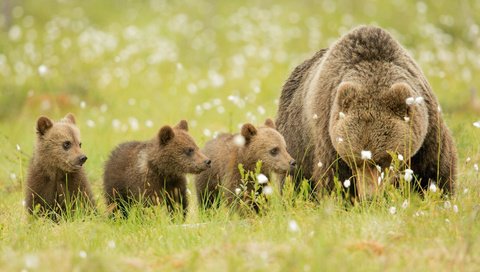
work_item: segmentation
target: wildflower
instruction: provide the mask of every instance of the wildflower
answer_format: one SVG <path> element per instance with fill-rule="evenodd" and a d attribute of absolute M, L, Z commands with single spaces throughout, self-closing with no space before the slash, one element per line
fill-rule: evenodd
<path fill-rule="evenodd" d="M 38 68 L 38 72 L 40 75 L 41 76 L 45 76 L 48 72 L 49 70 L 47 66 L 42 64 L 42 66 L 41 64 Z"/>
<path fill-rule="evenodd" d="M 26 201 L 24 200 L 22 200 L 22 206 L 25 207 L 26 205 Z"/>
<path fill-rule="evenodd" d="M 187 188 L 186 192 L 188 195 L 192 195 L 191 191 Z"/>
<path fill-rule="evenodd" d="M 408 200 L 404 200 L 404 202 L 402 204 L 402 209 L 406 209 L 409 205 L 409 204 Z"/>
<path fill-rule="evenodd" d="M 404 177 L 405 181 L 410 182 L 413 178 L 413 170 L 409 169 L 407 169 L 406 168 Z"/>
<path fill-rule="evenodd" d="M 292 232 L 299 232 L 300 230 L 298 225 L 296 221 L 294 220 L 290 220 L 288 224 L 289 230 Z"/>
<path fill-rule="evenodd" d="M 263 194 L 266 195 L 271 195 L 273 192 L 273 188 L 270 186 L 265 186 L 262 191 Z"/>
<path fill-rule="evenodd" d="M 451 204 L 450 201 L 445 201 L 444 204 L 444 208 L 446 209 L 450 209 L 451 208 Z"/>
<path fill-rule="evenodd" d="M 100 107 L 100 111 L 103 113 L 104 113 L 108 110 L 108 106 L 106 104 L 102 104 Z"/>
<path fill-rule="evenodd" d="M 95 127 L 95 122 L 92 120 L 90 119 L 86 121 L 87 126 L 92 128 Z"/>
<path fill-rule="evenodd" d="M 259 174 L 258 176 L 257 174 L 257 180 L 259 184 L 264 184 L 268 182 L 268 178 L 263 174 Z"/>
<path fill-rule="evenodd" d="M 15 181 L 17 178 L 15 173 L 10 173 L 10 179 Z"/>
<path fill-rule="evenodd" d="M 107 244 L 108 248 L 113 249 L 116 247 L 116 244 L 114 240 L 109 240 Z"/>
<path fill-rule="evenodd" d="M 345 118 L 345 114 L 343 112 L 339 112 L 339 117 L 340 119 L 344 119 Z"/>
<path fill-rule="evenodd" d="M 209 129 L 205 129 L 204 128 L 203 133 L 206 137 L 210 137 L 211 135 L 211 131 Z"/>
<path fill-rule="evenodd" d="M 393 215 L 396 214 L 396 208 L 397 207 L 393 206 L 389 208 L 389 213 Z"/>
<path fill-rule="evenodd" d="M 370 160 L 372 158 L 372 154 L 371 151 L 363 150 L 361 152 L 361 158 L 364 160 Z"/>
<path fill-rule="evenodd" d="M 145 126 L 149 128 L 153 127 L 154 124 L 152 120 L 146 120 L 145 122 Z"/>
<path fill-rule="evenodd" d="M 349 188 L 351 184 L 351 181 L 348 179 L 346 179 L 343 183 L 343 184 L 345 188 Z"/>
<path fill-rule="evenodd" d="M 465 188 L 463 191 L 464 194 L 467 194 L 469 190 L 468 188 Z"/>
<path fill-rule="evenodd" d="M 403 155 L 399 154 L 398 153 L 398 157 L 397 155 L 399 161 L 403 161 L 404 159 Z"/>
<path fill-rule="evenodd" d="M 415 99 L 412 97 L 408 97 L 406 100 L 406 104 L 409 105 L 413 105 L 415 103 Z"/>
<path fill-rule="evenodd" d="M 316 114 L 314 114 L 313 117 L 314 120 L 318 119 L 318 115 Z"/>
<path fill-rule="evenodd" d="M 469 157 L 466 158 L 466 163 L 469 163 L 471 160 L 471 158 Z"/>
<path fill-rule="evenodd" d="M 16 147 L 17 151 L 21 151 L 21 149 L 19 145 L 20 144 L 16 144 Z"/>
<path fill-rule="evenodd" d="M 382 171 L 382 170 L 381 166 L 377 165 L 374 166 L 376 167 L 377 171 L 381 173 Z"/>
<path fill-rule="evenodd" d="M 257 111 L 258 111 L 260 115 L 264 115 L 266 112 L 265 108 L 261 106 L 259 106 L 257 107 Z"/>
<path fill-rule="evenodd" d="M 233 141 L 235 145 L 239 147 L 243 147 L 244 146 L 246 141 L 244 137 L 245 136 L 243 136 L 239 134 L 235 136 L 234 135 Z"/>
<path fill-rule="evenodd" d="M 433 183 L 429 186 L 429 190 L 434 193 L 437 191 L 437 187 L 436 187 L 435 183 Z"/>
<path fill-rule="evenodd" d="M 473 166 L 474 169 L 477 173 L 479 171 L 479 167 L 477 163 L 476 162 Z"/>
<path fill-rule="evenodd" d="M 473 123 L 473 126 L 479 128 L 480 128 L 480 121 L 477 121 Z"/>
<path fill-rule="evenodd" d="M 80 108 L 85 109 L 86 107 L 86 102 L 85 101 L 81 101 L 80 104 Z"/>
<path fill-rule="evenodd" d="M 437 108 L 438 113 L 439 112 L 443 112 L 442 111 L 440 104 Z"/>
<path fill-rule="evenodd" d="M 241 193 L 241 189 L 240 188 L 236 188 L 235 191 L 236 195 L 239 195 Z"/>
<path fill-rule="evenodd" d="M 25 256 L 25 266 L 30 269 L 37 268 L 39 264 L 39 260 L 38 256 L 31 254 L 29 254 Z"/>
<path fill-rule="evenodd" d="M 458 206 L 457 205 L 453 205 L 453 209 L 454 213 L 458 213 L 459 209 L 458 211 Z"/>
<path fill-rule="evenodd" d="M 79 253 L 79 257 L 83 259 L 85 259 L 87 257 L 87 253 L 85 251 L 81 250 Z"/>
<path fill-rule="evenodd" d="M 129 119 L 128 117 L 128 121 L 130 126 L 133 131 L 135 131 L 139 130 L 139 124 L 138 120 L 134 117 L 130 117 Z"/>
<path fill-rule="evenodd" d="M 317 163 L 317 167 L 321 168 L 322 166 L 323 168 L 323 163 L 320 161 Z"/>

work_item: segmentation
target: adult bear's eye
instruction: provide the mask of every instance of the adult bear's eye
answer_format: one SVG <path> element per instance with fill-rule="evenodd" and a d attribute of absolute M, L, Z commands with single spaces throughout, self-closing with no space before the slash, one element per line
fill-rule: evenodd
<path fill-rule="evenodd" d="M 192 156 L 194 152 L 194 149 L 192 148 L 188 148 L 185 150 L 185 154 L 188 156 Z"/>
<path fill-rule="evenodd" d="M 279 149 L 280 148 L 276 147 L 272 149 L 271 148 L 270 153 L 273 157 L 274 156 L 278 155 L 279 151 Z"/>
<path fill-rule="evenodd" d="M 79 143 L 79 147 L 81 148 L 82 147 L 82 143 Z"/>
<path fill-rule="evenodd" d="M 66 150 L 70 149 L 71 145 L 71 142 L 69 141 L 64 141 L 62 145 L 64 150 Z"/>

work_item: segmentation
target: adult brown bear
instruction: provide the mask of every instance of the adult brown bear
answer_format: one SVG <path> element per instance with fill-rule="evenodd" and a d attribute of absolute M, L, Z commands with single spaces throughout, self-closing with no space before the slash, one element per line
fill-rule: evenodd
<path fill-rule="evenodd" d="M 284 135 L 289 153 L 297 160 L 300 176 L 309 180 L 317 191 L 325 189 L 328 191 L 334 188 L 334 175 L 341 181 L 348 179 L 352 180 L 357 196 L 368 196 L 374 193 L 378 186 L 377 179 L 379 175 L 378 166 L 385 168 L 390 166 L 393 157 L 388 152 L 393 152 L 404 158 L 405 168 L 413 170 L 415 179 L 414 186 L 418 191 L 425 190 L 434 182 L 446 195 L 453 192 L 456 173 L 457 154 L 451 135 L 442 118 L 437 100 L 422 71 L 406 51 L 391 35 L 381 28 L 370 26 L 361 26 L 347 33 L 329 48 L 321 50 L 296 68 L 284 85 L 280 99 L 276 124 L 280 133 Z M 300 179 L 296 178 L 297 186 Z"/>

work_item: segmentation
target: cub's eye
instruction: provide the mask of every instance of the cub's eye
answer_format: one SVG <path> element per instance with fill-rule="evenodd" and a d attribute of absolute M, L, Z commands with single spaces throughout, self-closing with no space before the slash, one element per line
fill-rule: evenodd
<path fill-rule="evenodd" d="M 82 143 L 79 143 L 79 147 L 81 148 L 82 147 Z"/>
<path fill-rule="evenodd" d="M 274 156 L 278 155 L 279 151 L 279 149 L 280 148 L 276 147 L 274 148 L 269 151 L 272 156 Z"/>
<path fill-rule="evenodd" d="M 185 149 L 185 154 L 188 156 L 192 156 L 194 153 L 194 149 L 192 148 L 189 148 Z"/>
<path fill-rule="evenodd" d="M 65 143 L 64 141 L 62 145 L 64 149 L 65 150 L 66 150 L 70 149 L 71 145 L 71 142 L 69 141 L 65 141 Z"/>

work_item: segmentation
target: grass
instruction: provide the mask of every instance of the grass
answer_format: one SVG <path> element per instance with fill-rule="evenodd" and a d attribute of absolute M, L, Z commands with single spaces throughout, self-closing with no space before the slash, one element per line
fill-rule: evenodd
<path fill-rule="evenodd" d="M 0 20 L 0 271 L 18 271 L 85 270 L 89 271 L 226 270 L 290 271 L 349 270 L 403 270 L 476 271 L 480 269 L 480 240 L 478 172 L 473 165 L 480 162 L 480 130 L 471 125 L 479 119 L 478 96 L 470 96 L 480 85 L 476 72 L 480 67 L 478 60 L 480 18 L 478 1 L 461 1 L 448 3 L 405 1 L 371 1 L 367 3 L 344 1 L 245 1 L 127 1 L 10 1 L 12 5 L 12 21 Z M 411 53 L 420 65 L 440 100 L 445 120 L 453 133 L 459 153 L 458 193 L 446 203 L 435 195 L 422 199 L 414 195 L 406 208 L 402 208 L 404 200 L 393 188 L 388 192 L 394 195 L 374 205 L 360 205 L 349 209 L 335 196 L 326 197 L 316 204 L 296 198 L 293 203 L 279 197 L 276 186 L 269 211 L 266 215 L 243 218 L 222 209 L 207 216 L 198 213 L 194 196 L 186 223 L 171 222 L 162 208 L 146 210 L 125 221 L 111 221 L 104 215 L 105 205 L 101 197 L 103 166 L 110 151 L 121 141 L 152 138 L 163 124 L 175 124 L 183 118 L 189 120 L 190 132 L 201 146 L 217 132 L 236 132 L 245 121 L 260 124 L 268 117 L 274 117 L 282 84 L 296 65 L 319 49 L 326 47 L 342 34 L 360 24 L 376 24 L 388 29 Z M 35 120 L 42 114 L 58 120 L 68 112 L 75 113 L 82 133 L 83 147 L 89 159 L 85 167 L 99 203 L 100 216 L 82 215 L 58 224 L 45 220 L 33 220 L 27 216 L 22 205 L 24 183 L 28 161 L 33 150 Z M 390 214 L 391 206 L 396 208 L 396 214 Z"/>

